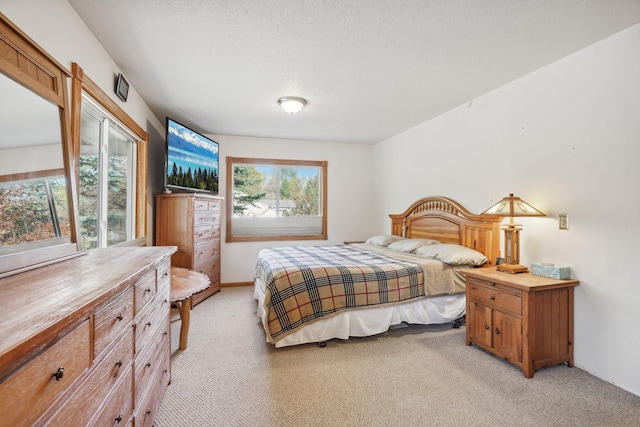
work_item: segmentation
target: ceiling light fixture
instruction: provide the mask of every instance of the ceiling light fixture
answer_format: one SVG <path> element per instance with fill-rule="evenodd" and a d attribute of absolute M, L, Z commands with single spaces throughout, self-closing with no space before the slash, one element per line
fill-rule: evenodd
<path fill-rule="evenodd" d="M 278 103 L 284 111 L 290 114 L 294 114 L 298 112 L 305 106 L 307 102 L 305 99 L 298 97 L 283 97 L 278 100 Z"/>

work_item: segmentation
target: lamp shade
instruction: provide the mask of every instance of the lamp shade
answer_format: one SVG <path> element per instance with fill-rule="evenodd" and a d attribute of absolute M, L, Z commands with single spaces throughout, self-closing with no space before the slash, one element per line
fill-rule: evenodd
<path fill-rule="evenodd" d="M 284 111 L 290 114 L 294 114 L 298 112 L 305 106 L 307 102 L 305 99 L 297 97 L 283 97 L 278 100 L 278 103 Z"/>
<path fill-rule="evenodd" d="M 482 213 L 484 215 L 493 215 L 507 217 L 545 216 L 547 216 L 542 212 L 511 193 L 509 196 L 505 197 L 500 201 Z"/>

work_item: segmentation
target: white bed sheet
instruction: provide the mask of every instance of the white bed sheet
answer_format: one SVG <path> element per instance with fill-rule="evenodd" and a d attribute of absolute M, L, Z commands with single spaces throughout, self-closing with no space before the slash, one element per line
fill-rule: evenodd
<path fill-rule="evenodd" d="M 452 295 L 428 298 L 424 298 L 403 303 L 377 307 L 368 307 L 363 309 L 342 311 L 304 326 L 288 334 L 274 343 L 276 348 L 314 342 L 325 341 L 333 338 L 346 339 L 350 337 L 360 337 L 369 336 L 385 332 L 392 326 L 405 322 L 411 324 L 440 324 L 452 322 L 465 314 L 466 306 L 465 294 Z M 254 298 L 258 301 L 257 314 L 264 327 L 266 313 L 263 302 L 265 297 L 258 277 L 254 285 Z M 265 339 L 270 343 L 268 332 Z"/>

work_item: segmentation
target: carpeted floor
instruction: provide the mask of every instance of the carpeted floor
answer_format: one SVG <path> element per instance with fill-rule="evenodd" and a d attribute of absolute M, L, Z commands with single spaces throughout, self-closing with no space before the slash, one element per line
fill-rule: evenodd
<path fill-rule="evenodd" d="M 537 371 L 532 379 L 525 379 L 519 369 L 475 347 L 466 347 L 464 340 L 464 329 L 452 329 L 450 325 L 401 327 L 374 337 L 330 341 L 324 349 L 313 344 L 277 349 L 265 342 L 264 332 L 255 313 L 256 304 L 250 287 L 226 288 L 193 308 L 188 350 L 177 351 L 180 322 L 174 313 L 172 328 L 172 382 L 166 392 L 156 420 L 158 427 L 203 426 L 508 426 L 640 426 L 640 398 L 578 369 L 561 365 Z"/>

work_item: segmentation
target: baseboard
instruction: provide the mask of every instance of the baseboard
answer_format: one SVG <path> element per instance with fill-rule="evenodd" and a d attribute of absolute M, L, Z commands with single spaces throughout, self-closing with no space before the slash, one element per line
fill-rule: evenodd
<path fill-rule="evenodd" d="M 232 282 L 230 283 L 221 283 L 221 288 L 230 287 L 252 286 L 255 284 L 252 282 Z"/>

